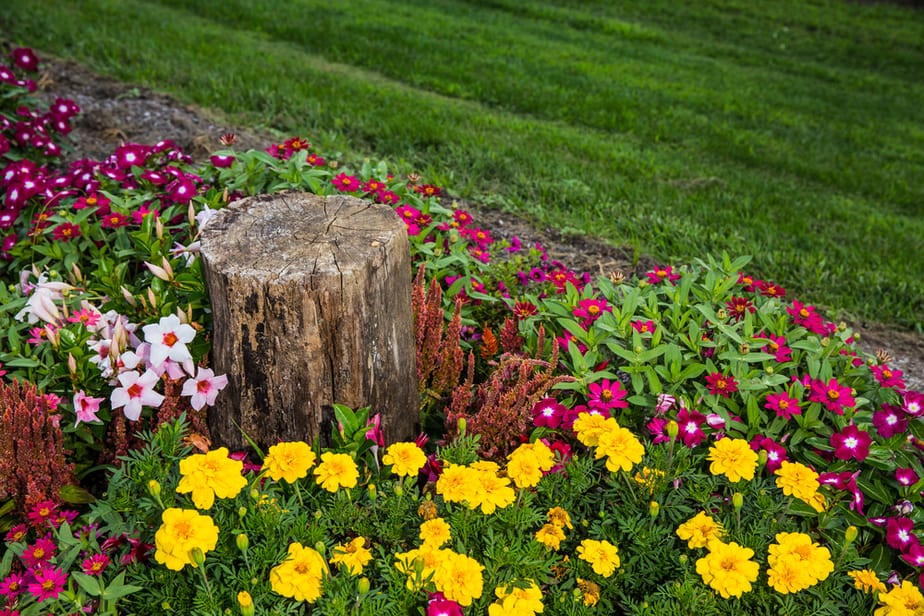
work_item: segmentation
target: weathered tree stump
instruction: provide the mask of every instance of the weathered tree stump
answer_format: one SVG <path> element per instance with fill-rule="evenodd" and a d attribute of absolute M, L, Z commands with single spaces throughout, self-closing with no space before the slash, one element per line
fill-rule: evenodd
<path fill-rule="evenodd" d="M 381 413 L 381 427 L 388 442 L 412 438 L 419 430 L 419 400 L 417 392 L 413 322 L 410 299 L 411 277 L 410 257 L 405 225 L 391 208 L 344 196 L 323 197 L 292 192 L 253 197 L 234 202 L 213 217 L 202 232 L 201 255 L 213 313 L 212 368 L 227 375 L 230 382 L 207 417 L 212 439 L 233 449 L 247 446 L 242 431 L 263 448 L 285 439 L 312 442 L 316 436 L 326 445 L 333 419 L 333 403 L 356 408 L 371 406 L 371 414 Z"/>

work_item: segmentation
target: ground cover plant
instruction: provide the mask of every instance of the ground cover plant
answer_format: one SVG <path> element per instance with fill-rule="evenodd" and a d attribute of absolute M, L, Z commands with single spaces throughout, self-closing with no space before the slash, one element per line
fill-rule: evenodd
<path fill-rule="evenodd" d="M 0 568 L 0 593 L 7 613 L 222 613 L 625 613 L 910 614 L 922 612 L 920 543 L 924 394 L 909 390 L 887 359 L 857 352 L 852 334 L 777 283 L 748 275 L 749 258 L 704 258 L 687 266 L 659 265 L 639 280 L 581 275 L 547 258 L 541 247 L 498 241 L 465 210 L 443 207 L 440 187 L 420 177 L 392 176 L 386 162 L 332 167 L 325 153 L 298 136 L 259 151 L 237 152 L 231 134 L 205 164 L 195 165 L 171 143 L 122 145 L 107 160 L 57 164 L 76 107 L 67 99 L 39 109 L 28 99 L 36 55 L 20 47 L 0 71 L 3 87 L 3 277 L 0 456 L 7 528 Z M 207 367 L 209 318 L 195 239 L 211 213 L 240 196 L 291 189 L 359 196 L 391 205 L 406 223 L 418 273 L 414 288 L 421 410 L 429 432 L 414 443 L 383 443 L 372 409 L 339 408 L 330 449 L 307 443 L 280 443 L 264 452 L 230 452 L 205 438 L 203 418 L 226 382 Z"/>
<path fill-rule="evenodd" d="M 754 254 L 754 275 L 773 277 L 812 304 L 845 311 L 848 317 L 921 326 L 921 224 L 922 128 L 916 102 L 922 98 L 924 13 L 906 7 L 827 0 L 815 3 L 721 1 L 689 8 L 670 2 L 621 3 L 527 2 L 395 2 L 367 0 L 337 7 L 306 0 L 279 5 L 267 2 L 71 2 L 46 0 L 37 4 L 5 3 L 0 18 L 27 43 L 80 60 L 111 76 L 168 90 L 183 100 L 232 113 L 240 125 L 267 124 L 290 133 L 309 130 L 315 141 L 335 149 L 407 161 L 454 194 L 524 212 L 552 227 L 601 236 L 663 260 L 685 262 L 706 253 Z"/>

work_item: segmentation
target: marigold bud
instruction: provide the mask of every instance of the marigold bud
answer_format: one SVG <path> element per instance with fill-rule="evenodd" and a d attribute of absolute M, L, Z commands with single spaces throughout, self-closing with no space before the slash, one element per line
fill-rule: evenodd
<path fill-rule="evenodd" d="M 242 616 L 254 616 L 255 611 L 251 595 L 246 591 L 242 591 L 237 594 L 237 599 L 241 612 Z"/>
<path fill-rule="evenodd" d="M 324 555 L 326 552 L 326 547 L 324 543 L 325 542 L 319 541 L 315 544 L 314 548 L 319 554 Z"/>
<path fill-rule="evenodd" d="M 161 491 L 161 486 L 157 480 L 152 479 L 148 481 L 147 487 L 148 491 L 155 499 L 160 497 Z"/>
<path fill-rule="evenodd" d="M 422 501 L 418 508 L 418 515 L 425 520 L 431 520 L 437 518 L 437 510 L 436 506 L 431 499 L 429 499 Z"/>
<path fill-rule="evenodd" d="M 246 516 L 246 515 L 248 511 L 247 507 L 241 506 L 238 511 L 238 515 L 242 518 Z"/>
<path fill-rule="evenodd" d="M 671 441 L 674 441 L 677 437 L 679 433 L 679 424 L 674 420 L 670 420 L 666 426 L 666 432 Z"/>
<path fill-rule="evenodd" d="M 740 510 L 743 506 L 743 494 L 740 492 L 735 492 L 732 497 L 732 504 L 736 511 Z"/>
<path fill-rule="evenodd" d="M 247 552 L 249 545 L 249 539 L 246 533 L 240 533 L 236 536 L 235 540 L 237 548 L 243 553 Z"/>
<path fill-rule="evenodd" d="M 850 544 L 856 539 L 858 534 L 858 530 L 856 526 L 850 525 L 845 531 L 845 540 L 846 544 Z"/>
<path fill-rule="evenodd" d="M 367 489 L 370 500 L 375 501 L 377 497 L 377 489 L 375 485 L 370 483 Z"/>
<path fill-rule="evenodd" d="M 768 459 L 768 453 L 766 449 L 761 449 L 758 454 L 758 461 L 759 465 L 764 466 Z"/>
<path fill-rule="evenodd" d="M 460 437 L 465 435 L 467 425 L 465 417 L 459 417 L 457 424 L 457 429 Z"/>
<path fill-rule="evenodd" d="M 189 554 L 190 558 L 194 565 L 198 567 L 204 564 L 205 557 L 204 553 L 202 549 L 198 547 L 195 547 L 190 550 Z"/>
<path fill-rule="evenodd" d="M 360 594 L 364 594 L 368 593 L 371 587 L 370 581 L 367 577 L 363 576 L 364 577 L 360 577 L 357 583 L 357 589 Z"/>
<path fill-rule="evenodd" d="M 649 516 L 653 519 L 657 518 L 660 510 L 660 504 L 656 501 L 650 501 L 649 506 Z"/>

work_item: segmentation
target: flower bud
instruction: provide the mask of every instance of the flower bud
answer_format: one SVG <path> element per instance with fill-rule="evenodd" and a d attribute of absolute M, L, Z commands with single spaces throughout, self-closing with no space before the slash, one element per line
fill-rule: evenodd
<path fill-rule="evenodd" d="M 723 308 L 724 309 L 719 309 L 716 314 L 716 315 L 719 320 L 723 320 L 727 318 L 728 314 L 726 310 Z"/>
<path fill-rule="evenodd" d="M 249 539 L 246 533 L 240 533 L 236 536 L 235 540 L 237 548 L 243 553 L 246 553 L 249 547 Z"/>
<path fill-rule="evenodd" d="M 152 288 L 148 287 L 147 292 L 148 300 L 152 308 L 152 309 L 156 309 L 157 305 L 157 299 L 154 293 Z"/>
<path fill-rule="evenodd" d="M 238 515 L 242 518 L 246 516 L 246 515 L 248 511 L 247 507 L 241 506 L 238 511 Z"/>
<path fill-rule="evenodd" d="M 250 492 L 250 497 L 251 499 L 256 501 L 260 499 L 260 492 L 255 488 L 253 488 Z"/>
<path fill-rule="evenodd" d="M 367 488 L 369 497 L 371 501 L 375 501 L 377 497 L 377 489 L 375 485 L 370 483 Z"/>
<path fill-rule="evenodd" d="M 158 481 L 153 479 L 148 481 L 147 488 L 152 497 L 156 499 L 160 497 L 161 491 L 161 486 Z"/>
<path fill-rule="evenodd" d="M 822 347 L 827 347 L 830 343 L 830 338 L 826 337 L 822 338 L 821 337 L 820 343 Z"/>
<path fill-rule="evenodd" d="M 765 370 L 768 375 L 773 375 L 775 372 L 774 368 L 772 366 L 768 366 Z"/>
<path fill-rule="evenodd" d="M 748 344 L 746 343 L 742 343 L 739 347 L 739 352 L 741 355 L 745 355 L 749 353 L 750 348 Z"/>
<path fill-rule="evenodd" d="M 317 541 L 314 547 L 314 548 L 319 554 L 324 555 L 326 551 L 326 545 L 321 541 Z"/>
<path fill-rule="evenodd" d="M 642 346 L 636 346 L 635 348 L 634 346 L 634 351 L 637 355 L 638 354 L 642 353 L 644 349 L 643 348 Z"/>
<path fill-rule="evenodd" d="M 766 449 L 761 449 L 758 454 L 758 462 L 760 466 L 765 466 L 768 459 L 768 453 Z"/>
<path fill-rule="evenodd" d="M 649 516 L 653 519 L 657 518 L 660 510 L 660 504 L 656 501 L 650 501 L 649 506 Z"/>
<path fill-rule="evenodd" d="M 360 577 L 357 583 L 357 589 L 360 594 L 364 594 L 368 593 L 371 587 L 370 581 L 367 577 L 363 576 L 364 577 Z"/>
<path fill-rule="evenodd" d="M 204 553 L 201 548 L 195 547 L 190 550 L 189 555 L 190 559 L 194 565 L 198 567 L 204 564 L 205 557 Z"/>
<path fill-rule="evenodd" d="M 845 531 L 845 543 L 848 544 L 852 543 L 857 537 L 858 533 L 857 526 L 849 525 Z"/>
<path fill-rule="evenodd" d="M 251 595 L 246 591 L 242 591 L 237 594 L 237 599 L 242 616 L 253 616 L 255 612 Z"/>
<path fill-rule="evenodd" d="M 666 432 L 671 441 L 675 441 L 679 433 L 679 424 L 674 420 L 670 420 L 666 426 Z"/>
<path fill-rule="evenodd" d="M 158 240 L 163 239 L 164 235 L 164 227 L 162 222 L 159 216 L 155 220 L 155 233 Z"/>
<path fill-rule="evenodd" d="M 397 495 L 399 496 L 403 495 L 403 486 L 399 483 L 394 486 L 393 492 Z"/>
<path fill-rule="evenodd" d="M 76 377 L 77 369 L 76 359 L 74 357 L 71 353 L 68 353 L 68 358 L 67 363 L 69 372 L 72 377 Z"/>
<path fill-rule="evenodd" d="M 732 504 L 736 511 L 740 511 L 743 505 L 743 494 L 740 492 L 735 492 L 732 497 Z"/>
<path fill-rule="evenodd" d="M 466 423 L 466 419 L 463 417 L 459 417 L 457 424 L 457 429 L 460 436 L 464 436 L 466 431 L 467 424 Z"/>

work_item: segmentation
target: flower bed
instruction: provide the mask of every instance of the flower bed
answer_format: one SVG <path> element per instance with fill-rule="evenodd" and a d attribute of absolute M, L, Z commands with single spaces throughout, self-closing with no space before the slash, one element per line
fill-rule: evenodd
<path fill-rule="evenodd" d="M 0 448 L 0 487 L 7 530 L 0 582 L 6 613 L 220 613 L 627 613 L 922 614 L 920 541 L 924 394 L 906 390 L 900 371 L 855 349 L 853 335 L 775 285 L 746 275 L 747 258 L 708 258 L 685 267 L 657 266 L 640 280 L 582 275 L 515 241 L 497 241 L 464 210 L 443 207 L 439 188 L 416 177 L 395 177 L 384 162 L 336 168 L 298 136 L 262 151 L 236 152 L 231 134 L 207 164 L 197 165 L 171 143 L 121 145 L 107 160 L 57 164 L 76 106 L 63 99 L 44 112 L 28 100 L 37 58 L 20 48 L 0 74 L 5 94 L 0 122 L 3 327 Z M 393 206 L 406 225 L 418 274 L 414 289 L 421 416 L 427 433 L 415 443 L 382 443 L 373 409 L 339 408 L 330 450 L 306 443 L 280 443 L 267 451 L 229 452 L 205 437 L 205 415 L 227 381 L 208 368 L 210 317 L 197 249 L 198 234 L 214 211 L 238 197 L 290 189 L 326 194 L 348 193 Z"/>

